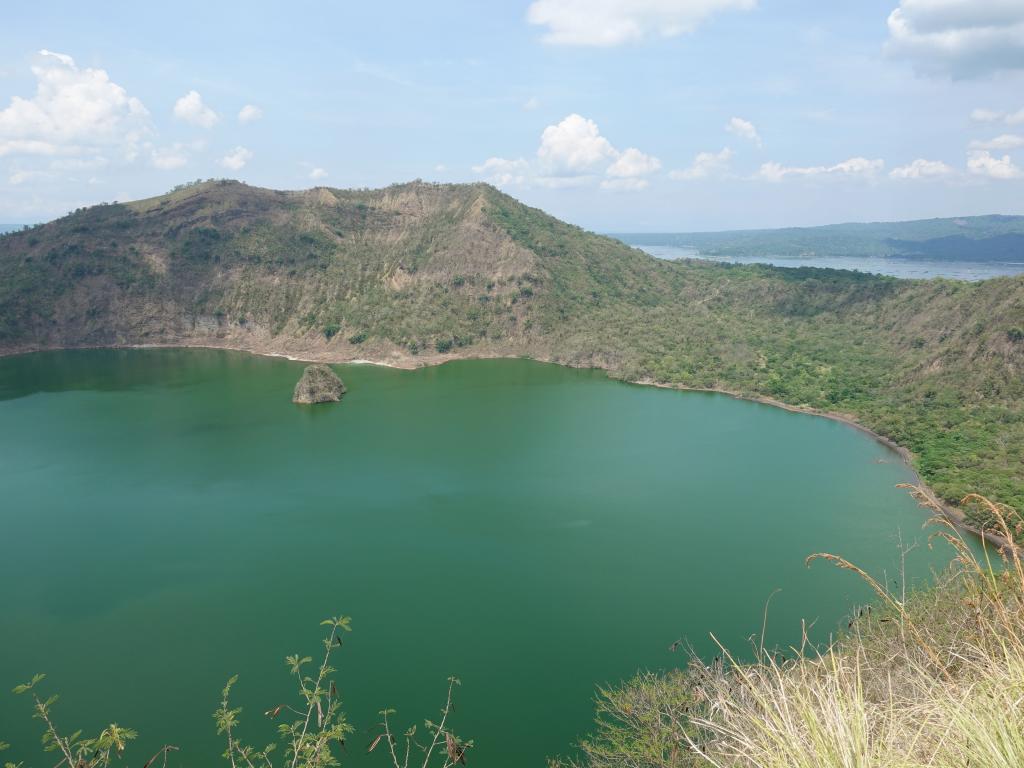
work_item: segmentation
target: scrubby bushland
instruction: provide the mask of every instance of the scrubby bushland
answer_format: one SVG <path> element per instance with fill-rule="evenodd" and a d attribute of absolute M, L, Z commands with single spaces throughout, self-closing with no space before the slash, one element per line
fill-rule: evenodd
<path fill-rule="evenodd" d="M 723 648 L 723 662 L 708 665 L 695 658 L 688 669 L 663 675 L 645 674 L 618 687 L 599 690 L 597 731 L 579 744 L 580 757 L 551 765 L 584 768 L 681 768 L 700 765 L 718 768 L 962 768 L 1009 768 L 1024 765 L 1024 571 L 1019 550 L 1012 546 L 978 561 L 946 519 L 937 516 L 935 535 L 950 541 L 959 553 L 949 572 L 934 587 L 905 597 L 892 593 L 854 565 L 834 555 L 813 555 L 864 577 L 879 596 L 873 608 L 859 609 L 851 618 L 848 630 L 836 643 L 820 651 L 806 648 L 774 652 L 759 648 L 754 663 L 740 663 Z M 1016 533 L 1005 521 L 1002 509 L 979 496 L 965 500 L 985 507 L 1011 543 Z"/>

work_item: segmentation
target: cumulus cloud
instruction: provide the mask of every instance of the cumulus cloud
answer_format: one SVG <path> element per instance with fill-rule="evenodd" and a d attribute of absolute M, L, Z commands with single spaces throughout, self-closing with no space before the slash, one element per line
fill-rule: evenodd
<path fill-rule="evenodd" d="M 762 140 L 752 122 L 746 120 L 738 117 L 732 117 L 725 127 L 726 131 L 742 138 L 754 142 L 759 148 L 763 145 Z"/>
<path fill-rule="evenodd" d="M 929 74 L 946 74 L 955 77 L 970 77 L 984 75 L 1003 70 L 1024 69 L 1024 4 L 1018 0 L 901 0 L 899 5 L 888 17 L 889 38 L 886 47 L 888 53 L 912 61 L 919 71 Z"/>
<path fill-rule="evenodd" d="M 546 127 L 542 133 L 540 146 L 537 151 L 538 157 L 545 166 L 549 175 L 562 176 L 583 175 L 594 171 L 599 165 L 606 164 L 616 156 L 617 152 L 608 140 L 601 135 L 595 122 L 576 114 L 571 114 L 557 124 Z"/>
<path fill-rule="evenodd" d="M 760 168 L 757 177 L 767 181 L 778 182 L 788 177 L 842 176 L 852 177 L 872 178 L 884 168 L 884 161 L 880 159 L 873 160 L 862 157 L 854 157 L 831 166 L 820 166 L 798 167 L 784 166 L 776 162 L 764 163 Z"/>
<path fill-rule="evenodd" d="M 512 160 L 498 157 L 491 157 L 482 163 L 472 167 L 473 172 L 487 177 L 490 182 L 499 187 L 518 186 L 524 185 L 527 181 L 530 170 L 530 165 L 526 160 L 521 158 Z"/>
<path fill-rule="evenodd" d="M 747 10 L 756 7 L 756 0 L 536 0 L 528 7 L 527 18 L 529 23 L 547 28 L 542 38 L 545 42 L 558 45 L 594 46 L 608 47 L 641 41 L 650 37 L 669 38 L 692 32 L 698 24 L 717 12 L 729 10 Z"/>
<path fill-rule="evenodd" d="M 239 112 L 237 118 L 239 122 L 244 124 L 256 121 L 263 117 L 263 111 L 260 107 L 250 104 L 245 104 Z"/>
<path fill-rule="evenodd" d="M 1012 150 L 1024 147 L 1024 136 L 1013 134 L 1003 134 L 994 138 L 986 140 L 974 140 L 970 142 L 969 149 L 974 150 Z"/>
<path fill-rule="evenodd" d="M 1024 174 L 1020 168 L 1016 166 L 1009 155 L 1004 155 L 1000 158 L 993 156 L 990 152 L 983 150 L 973 150 L 968 153 L 967 166 L 970 173 L 995 179 L 1020 179 Z"/>
<path fill-rule="evenodd" d="M 680 170 L 674 170 L 669 174 L 670 178 L 677 180 L 699 180 L 723 175 L 728 170 L 730 162 L 733 156 L 733 151 L 727 147 L 717 153 L 709 152 L 702 152 L 697 154 L 689 168 Z"/>
<path fill-rule="evenodd" d="M 309 174 L 309 178 L 313 180 L 321 180 L 329 176 L 326 170 L 320 167 L 316 167 L 311 170 Z"/>
<path fill-rule="evenodd" d="M 14 96 L 7 107 L 0 111 L 0 156 L 21 154 L 51 156 L 114 153 L 127 160 L 135 158 L 142 139 L 151 131 L 148 111 L 138 99 L 128 95 L 124 88 L 112 82 L 104 69 L 78 68 L 70 55 L 41 50 L 37 61 L 31 68 L 37 82 L 36 93 L 31 99 Z"/>
<path fill-rule="evenodd" d="M 892 179 L 925 179 L 943 177 L 954 173 L 953 168 L 943 162 L 923 159 L 919 158 L 906 165 L 894 168 L 889 175 Z"/>
<path fill-rule="evenodd" d="M 641 190 L 647 187 L 649 183 L 645 177 L 661 169 L 661 161 L 657 158 L 646 154 L 635 148 L 631 147 L 622 152 L 610 166 L 605 171 L 607 178 L 600 183 L 603 189 L 633 191 Z"/>
<path fill-rule="evenodd" d="M 617 157 L 614 163 L 606 169 L 606 174 L 611 177 L 620 178 L 629 178 L 643 176 L 653 173 L 661 168 L 661 161 L 657 158 L 646 154 L 635 148 L 628 148 Z"/>
<path fill-rule="evenodd" d="M 219 122 L 219 116 L 203 102 L 202 96 L 196 90 L 191 90 L 175 102 L 173 109 L 174 116 L 183 121 L 204 128 L 211 128 Z"/>
<path fill-rule="evenodd" d="M 661 168 L 660 160 L 633 147 L 620 151 L 602 134 L 594 121 L 577 114 L 571 114 L 558 123 L 546 127 L 542 133 L 535 160 L 492 157 L 481 164 L 473 167 L 474 172 L 484 175 L 497 186 L 534 185 L 555 188 L 581 186 L 598 182 L 604 189 L 635 190 L 647 187 L 646 177 Z"/>
<path fill-rule="evenodd" d="M 227 169 L 235 171 L 241 170 L 253 158 L 253 153 L 245 147 L 238 146 L 226 155 L 220 160 L 220 164 Z"/>

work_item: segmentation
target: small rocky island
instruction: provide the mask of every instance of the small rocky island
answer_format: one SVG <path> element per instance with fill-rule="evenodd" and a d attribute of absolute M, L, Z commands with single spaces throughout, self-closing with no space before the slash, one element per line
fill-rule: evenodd
<path fill-rule="evenodd" d="M 329 366 L 322 364 L 307 365 L 301 378 L 296 385 L 293 394 L 293 402 L 300 404 L 313 404 L 329 402 L 338 402 L 346 391 L 344 383 Z"/>

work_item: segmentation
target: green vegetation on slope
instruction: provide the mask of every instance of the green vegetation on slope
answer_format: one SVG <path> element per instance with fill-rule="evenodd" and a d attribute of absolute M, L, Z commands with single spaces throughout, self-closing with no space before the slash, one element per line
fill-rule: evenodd
<path fill-rule="evenodd" d="M 704 254 L 740 257 L 772 256 L 794 258 L 810 256 L 825 257 L 863 256 L 942 259 L 969 261 L 1024 261 L 1024 216 L 989 215 L 971 217 L 876 223 L 851 223 L 801 228 L 658 234 L 650 233 L 617 235 L 627 243 L 635 245 L 672 245 L 695 248 Z"/>
<path fill-rule="evenodd" d="M 840 557 L 819 554 L 807 560 L 825 559 L 864 578 L 879 596 L 876 605 L 855 610 L 840 640 L 821 651 L 807 647 L 778 651 L 756 646 L 754 662 L 737 662 L 727 650 L 711 664 L 694 658 L 688 668 L 663 674 L 643 673 L 620 685 L 598 689 L 596 731 L 580 743 L 578 758 L 551 764 L 579 768 L 711 768 L 818 768 L 822 766 L 862 766 L 866 768 L 955 768 L 1007 768 L 1024 764 L 1024 570 L 1018 551 L 1012 548 L 1000 563 L 979 562 L 952 528 L 938 531 L 958 549 L 957 560 L 935 587 L 905 595 L 890 590 Z M 979 498 L 998 519 L 1001 510 Z M 1002 526 L 1005 536 L 1013 541 L 1014 531 Z"/>
<path fill-rule="evenodd" d="M 14 352 L 47 347 L 157 343 L 214 344 L 331 359 L 371 358 L 427 362 L 472 355 L 525 355 L 569 364 L 603 367 L 619 378 L 688 387 L 712 388 L 845 415 L 910 449 L 923 478 L 948 502 L 974 490 L 1021 508 L 1024 497 L 1024 278 L 1002 278 L 973 284 L 944 280 L 906 281 L 845 271 L 658 261 L 615 240 L 591 234 L 532 209 L 486 185 L 404 184 L 380 190 L 277 192 L 230 182 L 208 182 L 145 201 L 93 207 L 40 227 L 0 237 L 0 351 Z"/>

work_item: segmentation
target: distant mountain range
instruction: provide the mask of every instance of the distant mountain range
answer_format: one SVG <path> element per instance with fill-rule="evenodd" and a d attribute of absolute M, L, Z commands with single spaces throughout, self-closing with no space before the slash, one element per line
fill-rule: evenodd
<path fill-rule="evenodd" d="M 944 260 L 1016 262 L 1024 261 L 1024 216 L 988 215 L 971 217 L 929 219 L 903 222 L 849 223 L 815 227 L 687 233 L 627 233 L 613 235 L 631 245 L 667 245 L 692 248 L 709 255 L 744 257 L 771 256 L 787 258 L 816 257 L 879 257 L 922 258 Z"/>

